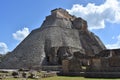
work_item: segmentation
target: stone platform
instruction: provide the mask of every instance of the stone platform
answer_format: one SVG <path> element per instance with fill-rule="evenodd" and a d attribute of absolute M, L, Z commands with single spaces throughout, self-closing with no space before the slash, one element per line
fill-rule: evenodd
<path fill-rule="evenodd" d="M 120 72 L 86 72 L 84 75 L 84 77 L 89 78 L 120 78 Z"/>
<path fill-rule="evenodd" d="M 76 72 L 64 73 L 60 72 L 62 73 L 58 73 L 58 75 L 65 76 L 79 76 L 87 78 L 120 78 L 120 72 Z"/>

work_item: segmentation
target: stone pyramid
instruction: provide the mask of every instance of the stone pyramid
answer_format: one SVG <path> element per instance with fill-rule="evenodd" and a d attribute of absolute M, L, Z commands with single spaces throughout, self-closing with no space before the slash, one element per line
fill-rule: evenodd
<path fill-rule="evenodd" d="M 13 51 L 9 53 L 3 58 L 1 63 L 0 64 L 0 68 L 15 68 L 13 69 L 20 68 L 29 68 L 34 66 L 51 65 L 62 65 L 62 60 L 67 57 L 71 59 L 74 53 L 74 52 L 78 52 L 81 54 L 85 54 L 89 56 L 93 56 L 103 50 L 106 49 L 104 45 L 101 41 L 98 36 L 88 30 L 87 22 L 81 18 L 70 15 L 67 11 L 61 8 L 58 8 L 51 11 L 51 15 L 47 16 L 40 28 L 34 30 L 18 45 Z"/>

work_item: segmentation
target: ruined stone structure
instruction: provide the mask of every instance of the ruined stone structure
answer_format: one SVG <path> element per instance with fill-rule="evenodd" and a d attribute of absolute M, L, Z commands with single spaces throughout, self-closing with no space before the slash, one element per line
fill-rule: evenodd
<path fill-rule="evenodd" d="M 104 72 L 102 71 L 109 72 L 119 72 L 120 70 L 120 62 L 119 64 L 120 58 L 120 49 L 112 49 L 110 50 L 104 50 L 100 52 L 100 53 L 95 55 L 95 57 L 91 59 L 92 61 L 91 60 L 92 63 L 90 67 L 91 71 L 95 71 L 93 70 L 97 71 L 101 71 Z M 93 68 L 94 66 L 94 70 Z"/>
<path fill-rule="evenodd" d="M 43 69 L 47 69 L 48 68 L 51 70 L 53 70 L 51 66 L 57 70 L 61 70 L 65 73 L 87 71 L 116 71 L 118 67 L 119 69 L 120 64 L 118 63 L 117 65 L 117 63 L 120 59 L 119 53 L 120 51 L 118 50 L 106 50 L 105 46 L 104 45 L 98 37 L 93 33 L 88 30 L 87 22 L 81 18 L 70 15 L 66 10 L 59 8 L 51 11 L 51 15 L 47 16 L 40 28 L 34 30 L 17 46 L 13 51 L 9 53 L 4 57 L 3 57 L 1 62 L 0 64 L 0 68 L 32 68 L 36 66 L 42 67 L 45 66 Z M 113 68 L 114 66 L 114 69 L 110 69 L 111 67 Z M 62 66 L 62 69 L 59 67 Z"/>

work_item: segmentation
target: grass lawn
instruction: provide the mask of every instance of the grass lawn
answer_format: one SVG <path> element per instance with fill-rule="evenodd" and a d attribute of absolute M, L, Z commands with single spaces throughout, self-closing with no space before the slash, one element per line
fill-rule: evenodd
<path fill-rule="evenodd" d="M 60 76 L 54 76 L 56 77 L 44 78 L 41 80 L 120 80 L 120 79 L 115 78 L 117 79 L 112 78 L 114 79 L 108 78 L 110 79 L 98 78 L 90 78 L 78 77 L 72 77 Z"/>
<path fill-rule="evenodd" d="M 110 79 L 98 78 L 90 78 L 78 77 L 74 77 L 60 76 L 56 76 L 54 77 L 45 78 L 39 79 L 26 79 L 29 80 L 120 80 L 120 79 L 115 78 L 117 79 L 112 78 L 114 79 L 108 78 Z M 22 78 L 20 78 L 22 79 L 18 78 L 7 78 L 2 80 L 27 80 Z"/>

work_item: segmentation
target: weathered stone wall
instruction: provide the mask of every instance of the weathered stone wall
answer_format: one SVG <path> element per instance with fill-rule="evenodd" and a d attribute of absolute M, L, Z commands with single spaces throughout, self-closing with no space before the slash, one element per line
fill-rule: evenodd
<path fill-rule="evenodd" d="M 62 69 L 63 73 L 69 73 L 69 60 L 65 59 L 67 60 L 63 60 L 62 63 Z"/>
<path fill-rule="evenodd" d="M 94 58 L 91 58 L 91 61 L 92 65 L 91 63 L 87 70 L 93 72 L 99 72 L 97 71 L 102 72 L 119 72 L 120 70 L 120 63 L 119 65 L 120 57 L 120 53 L 119 55 L 120 49 L 114 49 L 110 50 L 104 50 L 97 54 L 96 54 Z"/>
<path fill-rule="evenodd" d="M 79 31 L 79 34 L 82 47 L 85 51 L 85 53 L 89 56 L 94 56 L 94 55 L 99 53 L 101 51 L 105 49 L 105 47 L 100 41 L 98 37 L 96 37 L 96 35 L 91 32 L 81 31 Z"/>
<path fill-rule="evenodd" d="M 112 67 L 120 67 L 120 56 L 116 56 L 109 59 L 109 65 Z"/>

